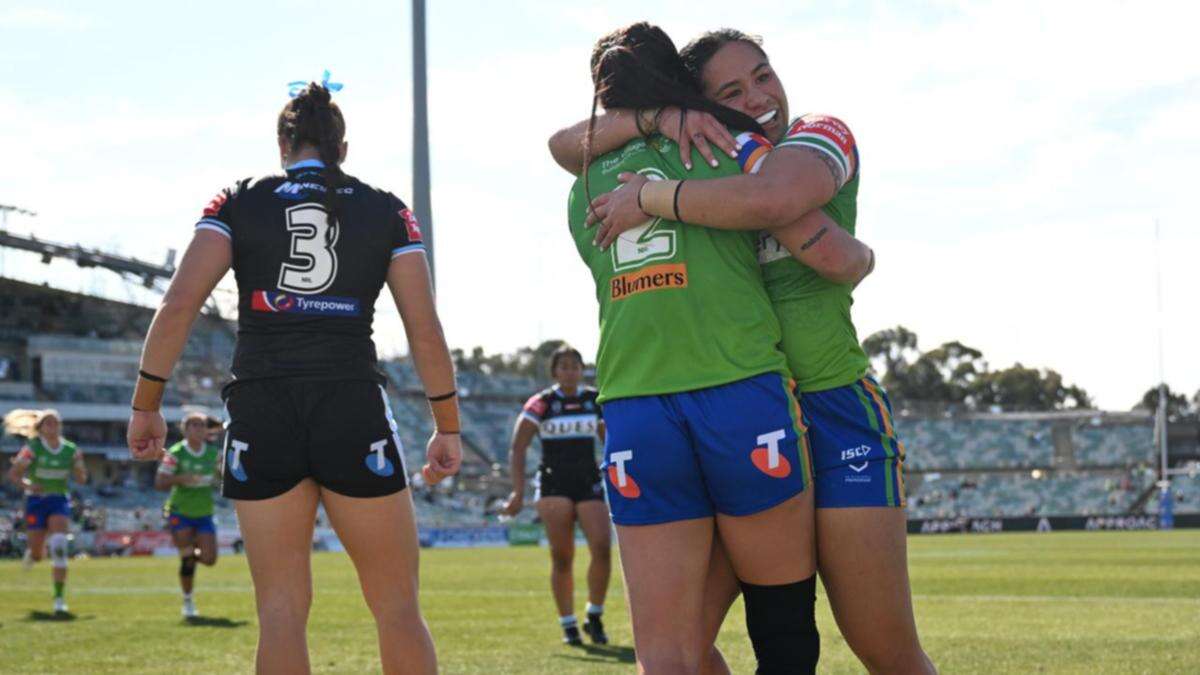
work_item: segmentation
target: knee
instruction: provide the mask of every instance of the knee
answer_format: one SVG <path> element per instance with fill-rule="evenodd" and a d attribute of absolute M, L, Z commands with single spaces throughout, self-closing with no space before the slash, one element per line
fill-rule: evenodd
<path fill-rule="evenodd" d="M 705 663 L 709 655 L 698 650 L 691 650 L 678 646 L 665 646 L 659 650 L 653 648 L 646 650 L 638 649 L 637 658 L 643 672 L 650 673 L 701 673 L 701 663 Z"/>
<path fill-rule="evenodd" d="M 206 551 L 208 552 L 202 550 L 197 559 L 198 562 L 206 566 L 212 566 L 216 563 L 218 555 L 216 550 Z"/>
<path fill-rule="evenodd" d="M 867 646 L 851 645 L 852 649 L 872 675 L 907 675 L 915 673 L 934 673 L 931 664 L 919 644 L 902 645 L 886 644 Z"/>
<path fill-rule="evenodd" d="M 611 560 L 611 548 L 608 542 L 601 542 L 589 548 L 592 561 L 597 563 L 610 564 Z"/>
<path fill-rule="evenodd" d="M 557 573 L 571 573 L 573 565 L 573 550 L 568 549 L 563 551 L 551 551 L 552 570 Z"/>
<path fill-rule="evenodd" d="M 303 631 L 306 624 L 311 603 L 311 590 L 291 592 L 276 588 L 275 592 L 264 594 L 259 597 L 257 612 L 260 624 L 260 630 L 267 631 L 271 630 L 287 632 L 298 630 Z"/>
<path fill-rule="evenodd" d="M 407 633 L 415 633 L 426 628 L 417 603 L 414 600 L 410 602 L 390 603 L 385 606 L 372 605 L 371 610 L 378 628 L 382 631 L 398 630 Z"/>
<path fill-rule="evenodd" d="M 45 550 L 43 546 L 36 546 L 30 548 L 31 554 L 31 559 L 36 562 L 43 560 L 45 555 Z"/>

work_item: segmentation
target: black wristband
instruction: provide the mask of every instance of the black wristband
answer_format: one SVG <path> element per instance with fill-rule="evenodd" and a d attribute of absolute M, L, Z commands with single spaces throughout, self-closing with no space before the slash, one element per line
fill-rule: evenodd
<path fill-rule="evenodd" d="M 673 204 L 674 220 L 677 222 L 683 222 L 680 216 L 679 207 L 679 202 L 680 190 L 686 179 L 680 181 L 676 184 L 673 199 Z M 640 190 L 639 192 L 639 198 L 640 196 Z"/>
<path fill-rule="evenodd" d="M 427 397 L 429 401 L 434 402 L 442 401 L 450 399 L 457 395 L 457 391 L 454 390 L 450 392 L 442 395 L 434 396 L 429 396 Z"/>
<path fill-rule="evenodd" d="M 150 381 L 155 382 L 164 383 L 168 381 L 167 379 L 159 376 L 154 375 L 143 370 L 139 370 L 139 376 Z"/>

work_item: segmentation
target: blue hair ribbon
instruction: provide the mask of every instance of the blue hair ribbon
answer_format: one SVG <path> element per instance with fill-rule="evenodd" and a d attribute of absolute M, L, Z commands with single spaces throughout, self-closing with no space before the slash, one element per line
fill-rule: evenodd
<path fill-rule="evenodd" d="M 321 85 L 332 93 L 340 91 L 343 87 L 343 83 L 333 82 L 330 81 L 331 72 L 327 69 L 323 73 Z M 290 97 L 295 98 L 308 86 L 309 81 L 293 81 L 288 83 Z"/>

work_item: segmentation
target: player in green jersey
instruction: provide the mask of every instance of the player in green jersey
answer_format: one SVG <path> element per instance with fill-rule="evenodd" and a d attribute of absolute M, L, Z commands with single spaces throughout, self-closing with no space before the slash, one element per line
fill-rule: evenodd
<path fill-rule="evenodd" d="M 73 477 L 77 483 L 87 483 L 87 474 L 82 453 L 75 444 L 61 437 L 62 420 L 56 410 L 14 410 L 5 416 L 4 426 L 7 433 L 28 438 L 27 443 L 20 449 L 8 473 L 8 479 L 25 491 L 25 515 L 27 538 L 25 562 L 27 568 L 42 558 L 47 547 L 51 556 L 55 613 L 68 612 L 64 594 L 69 555 L 70 502 L 68 488 L 68 477 Z"/>
<path fill-rule="evenodd" d="M 618 187 L 617 176 L 627 171 L 651 176 L 668 185 L 687 174 L 674 143 L 662 135 L 649 134 L 589 162 L 571 192 L 568 216 L 577 251 L 593 273 L 600 305 L 600 344 L 596 376 L 608 431 L 605 451 L 608 497 L 619 540 L 640 668 L 648 672 L 698 672 L 711 651 L 702 614 L 709 567 L 733 567 L 747 600 L 747 628 L 762 672 L 813 672 L 820 648 L 814 619 L 815 561 L 806 534 L 811 526 L 808 455 L 800 416 L 777 344 L 781 336 L 756 261 L 756 234 L 693 227 L 676 218 L 651 218 L 606 250 L 595 246 L 586 223 L 589 197 Z M 752 119 L 720 108 L 700 97 L 668 36 L 643 22 L 602 37 L 591 55 L 597 102 L 607 109 L 674 104 L 710 110 L 736 128 L 760 130 Z M 753 170 L 753 163 L 726 159 L 697 169 L 712 178 Z M 556 133 L 552 146 L 573 129 Z"/>
<path fill-rule="evenodd" d="M 189 619 L 199 616 L 193 597 L 194 578 L 197 563 L 212 567 L 217 561 L 216 531 L 213 521 L 213 488 L 220 474 L 219 461 L 219 448 L 206 442 L 208 416 L 202 413 L 193 412 L 184 416 L 179 426 L 184 439 L 167 449 L 155 478 L 155 489 L 169 492 L 164 508 L 172 536 L 180 555 L 179 579 L 183 596 L 182 615 Z"/>
<path fill-rule="evenodd" d="M 934 667 L 918 642 L 907 573 L 902 469 L 904 450 L 891 423 L 891 407 L 885 391 L 867 374 L 867 363 L 849 313 L 855 279 L 832 279 L 804 256 L 834 233 L 854 234 L 859 176 L 857 147 L 848 127 L 834 117 L 805 114 L 788 123 L 787 97 L 758 40 L 729 29 L 706 34 L 683 50 L 683 57 L 710 99 L 756 118 L 779 150 L 770 153 L 758 175 L 709 181 L 691 181 L 680 190 L 672 210 L 693 222 L 719 228 L 755 227 L 768 231 L 759 249 L 764 278 L 783 329 L 783 346 L 805 410 L 816 471 L 817 536 L 822 578 L 843 635 L 862 662 L 873 672 L 934 672 Z M 598 237 L 604 244 L 651 215 L 665 215 L 659 187 L 629 175 L 629 187 L 592 203 L 603 223 Z M 785 241 L 776 229 L 816 211 L 824 212 L 835 224 L 821 227 L 808 238 Z M 695 135 L 680 134 L 683 139 L 704 143 L 703 119 Z M 737 591 L 730 582 L 726 601 L 731 602 Z"/>

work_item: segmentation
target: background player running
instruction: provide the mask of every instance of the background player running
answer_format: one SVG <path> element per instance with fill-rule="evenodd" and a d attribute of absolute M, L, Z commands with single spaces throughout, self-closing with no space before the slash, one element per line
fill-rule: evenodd
<path fill-rule="evenodd" d="M 428 445 L 425 477 L 431 484 L 457 472 L 462 459 L 454 370 L 437 315 L 418 223 L 400 199 L 343 173 L 345 121 L 325 86 L 313 83 L 296 94 L 278 115 L 276 137 L 283 174 L 241 181 L 218 194 L 206 208 L 147 335 L 129 428 L 129 445 L 136 459 L 158 459 L 166 432 L 160 409 L 164 384 L 184 348 L 191 325 L 213 288 L 232 266 L 239 290 L 238 332 L 232 371 L 235 381 L 224 390 L 229 422 L 224 458 L 223 494 L 234 500 L 255 590 L 259 621 L 258 672 L 303 673 L 309 670 L 305 628 L 312 596 L 310 557 L 316 510 L 320 503 L 354 564 L 367 602 L 375 618 L 383 672 L 437 672 L 434 646 L 418 604 L 418 538 L 403 453 L 370 336 L 376 299 L 386 283 L 403 320 L 413 361 L 431 401 L 436 429 Z"/>
<path fill-rule="evenodd" d="M 604 440 L 604 426 L 595 388 L 582 386 L 583 358 L 577 350 L 563 345 L 550 358 L 550 371 L 557 384 L 532 396 L 525 405 L 514 430 L 510 455 L 510 472 L 513 482 L 513 490 L 504 508 L 506 515 L 516 515 L 522 508 L 525 483 L 526 451 L 535 434 L 541 437 L 542 457 L 536 480 L 536 508 L 547 534 L 552 562 L 551 586 L 567 644 L 580 645 L 581 640 L 574 611 L 573 564 L 576 520 L 580 524 L 588 543 L 589 551 L 587 620 L 583 629 L 596 644 L 606 644 L 608 640 L 603 627 L 602 614 L 610 577 L 611 543 L 609 516 L 595 453 L 595 439 Z"/>
<path fill-rule="evenodd" d="M 219 448 L 206 442 L 208 416 L 197 411 L 186 415 L 179 425 L 184 438 L 166 451 L 155 478 L 154 487 L 161 491 L 170 491 L 164 506 L 169 528 L 180 556 L 179 579 L 183 597 L 182 614 L 186 619 L 199 616 L 193 597 L 194 578 L 197 562 L 210 567 L 216 563 L 218 554 L 215 528 L 213 520 L 213 487 L 219 474 Z"/>
<path fill-rule="evenodd" d="M 26 437 L 28 442 L 19 450 L 8 473 L 8 479 L 25 491 L 25 519 L 27 538 L 25 557 L 26 568 L 43 558 L 47 547 L 52 561 L 54 611 L 61 614 L 68 611 L 64 593 L 68 569 L 68 537 L 71 509 L 67 479 L 72 476 L 79 485 L 88 482 L 82 453 L 75 444 L 61 436 L 61 418 L 56 410 L 14 410 L 4 417 L 6 433 Z"/>
<path fill-rule="evenodd" d="M 808 420 L 816 477 L 817 534 L 821 573 L 837 623 L 852 650 L 872 672 L 933 672 L 934 667 L 919 643 L 907 574 L 903 470 L 904 449 L 891 423 L 891 406 L 885 391 L 867 374 L 868 364 L 850 314 L 854 277 L 843 282 L 822 272 L 818 248 L 833 235 L 854 235 L 859 177 L 859 150 L 849 127 L 836 118 L 818 114 L 801 115 L 788 123 L 788 97 L 758 40 L 733 29 L 710 32 L 685 47 L 681 54 L 709 98 L 759 120 L 775 148 L 764 161 L 759 174 L 728 179 L 690 181 L 679 190 L 672 207 L 691 222 L 721 228 L 759 227 L 766 231 L 759 244 L 764 280 L 783 330 L 783 348 Z M 592 205 L 604 222 L 600 239 L 607 242 L 650 216 L 667 214 L 652 194 L 662 189 L 630 174 L 623 179 L 630 187 L 599 198 Z M 796 218 L 807 218 L 819 212 L 834 221 L 806 238 L 786 241 L 779 228 Z M 681 145 L 694 140 L 704 151 L 703 138 L 714 121 L 689 112 L 686 117 L 700 121 L 692 135 L 680 134 Z M 736 596 L 736 588 L 727 576 L 725 604 Z M 619 142 L 620 133 L 605 142 Z M 718 145 L 727 142 L 716 133 Z"/>

